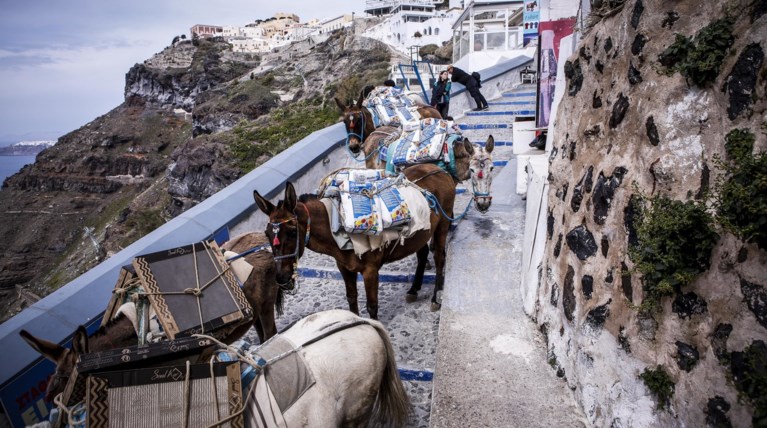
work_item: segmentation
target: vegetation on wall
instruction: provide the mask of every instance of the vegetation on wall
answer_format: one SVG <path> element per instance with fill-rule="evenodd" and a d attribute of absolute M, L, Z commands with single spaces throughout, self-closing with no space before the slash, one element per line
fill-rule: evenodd
<path fill-rule="evenodd" d="M 335 104 L 323 105 L 320 99 L 316 98 L 312 100 L 294 103 L 288 106 L 277 108 L 271 111 L 268 123 L 242 121 L 232 131 L 234 135 L 234 141 L 228 146 L 236 160 L 237 166 L 247 171 L 251 170 L 269 158 L 279 153 L 307 136 L 313 132 L 338 122 L 339 114 Z"/>
<path fill-rule="evenodd" d="M 661 297 L 674 294 L 681 286 L 691 283 L 697 275 L 709 269 L 711 252 L 719 237 L 714 228 L 713 218 L 706 210 L 703 204 L 691 201 L 685 202 L 670 199 L 663 196 L 656 196 L 649 200 L 637 198 L 637 210 L 641 218 L 637 225 L 637 244 L 629 249 L 630 255 L 643 279 L 644 298 L 640 307 L 641 311 L 650 313 L 659 311 Z"/>
<path fill-rule="evenodd" d="M 732 32 L 735 21 L 733 17 L 727 16 L 711 23 L 699 31 L 693 39 L 676 33 L 674 43 L 661 53 L 658 59 L 668 75 L 678 71 L 694 84 L 701 87 L 712 81 L 718 76 L 720 69 L 728 50 L 733 43 L 734 39 Z"/>
<path fill-rule="evenodd" d="M 767 347 L 763 341 L 757 340 L 740 352 L 732 352 L 732 371 L 734 383 L 739 395 L 739 399 L 746 402 L 754 408 L 752 423 L 754 427 L 762 427 L 767 426 Z"/>
<path fill-rule="evenodd" d="M 718 166 L 724 171 L 717 179 L 714 201 L 717 221 L 726 229 L 744 241 L 756 243 L 761 249 L 767 249 L 767 153 L 761 152 L 752 156 L 754 136 L 750 131 L 743 129 L 736 129 L 727 134 L 725 147 L 730 162 L 717 161 Z"/>
<path fill-rule="evenodd" d="M 655 369 L 646 368 L 640 376 L 647 388 L 656 397 L 656 409 L 661 410 L 665 409 L 669 402 L 675 391 L 675 384 L 662 366 L 658 365 Z"/>

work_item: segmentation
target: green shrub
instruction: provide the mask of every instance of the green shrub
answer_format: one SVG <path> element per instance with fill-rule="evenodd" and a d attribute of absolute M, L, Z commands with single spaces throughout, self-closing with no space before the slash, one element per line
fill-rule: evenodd
<path fill-rule="evenodd" d="M 734 160 L 729 163 L 718 161 L 717 165 L 725 172 L 716 179 L 714 205 L 716 209 L 717 221 L 726 229 L 744 241 L 756 243 L 761 249 L 767 249 L 767 153 L 763 152 L 751 156 L 753 135 L 738 129 L 737 137 L 728 134 L 728 156 Z"/>
<path fill-rule="evenodd" d="M 251 170 L 259 165 L 264 155 L 271 157 L 291 146 L 313 132 L 338 122 L 339 114 L 335 104 L 323 106 L 303 101 L 283 107 L 273 109 L 270 113 L 270 119 L 267 126 L 262 126 L 252 122 L 243 121 L 233 129 L 234 137 L 234 142 L 228 146 L 235 158 L 237 166 L 247 171 Z"/>
<path fill-rule="evenodd" d="M 714 230 L 713 218 L 706 210 L 703 204 L 690 201 L 684 202 L 657 196 L 649 201 L 649 208 L 636 207 L 641 217 L 637 225 L 637 245 L 630 248 L 629 252 L 637 270 L 642 274 L 644 297 L 640 310 L 644 312 L 657 312 L 661 298 L 675 293 L 681 286 L 691 283 L 697 275 L 709 269 L 711 252 L 719 237 Z M 641 204 L 642 198 L 637 198 L 637 204 Z"/>
<path fill-rule="evenodd" d="M 694 84 L 701 87 L 716 79 L 728 50 L 735 40 L 732 34 L 734 18 L 728 16 L 714 21 L 699 31 L 692 40 L 676 33 L 675 42 L 662 52 L 658 58 L 661 65 L 667 68 L 667 73 L 679 72 Z"/>
<path fill-rule="evenodd" d="M 752 155 L 755 140 L 755 136 L 747 129 L 734 129 L 727 134 L 725 138 L 726 142 L 725 145 L 725 149 L 730 159 L 735 160 L 742 160 Z"/>
<path fill-rule="evenodd" d="M 646 368 L 640 376 L 647 388 L 655 397 L 657 401 L 656 405 L 656 409 L 661 410 L 665 409 L 669 402 L 675 391 L 675 384 L 662 366 L 658 365 L 655 369 L 651 370 Z"/>

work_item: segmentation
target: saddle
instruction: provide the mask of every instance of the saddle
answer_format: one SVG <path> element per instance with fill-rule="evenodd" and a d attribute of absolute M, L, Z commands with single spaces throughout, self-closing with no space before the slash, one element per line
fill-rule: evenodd
<path fill-rule="evenodd" d="M 404 129 L 411 129 L 417 126 L 420 116 L 417 110 L 418 106 L 405 94 L 403 90 L 392 87 L 382 86 L 373 89 L 363 103 L 363 106 L 367 108 L 372 114 L 375 127 L 388 126 L 402 127 Z"/>
<path fill-rule="evenodd" d="M 430 228 L 428 203 L 417 187 L 411 185 L 404 175 L 393 176 L 382 170 L 352 169 L 342 169 L 323 178 L 319 193 L 321 200 L 326 206 L 330 219 L 331 229 L 341 249 L 353 249 L 359 254 L 385 246 L 390 242 L 400 240 L 412 236 L 416 231 Z"/>
<path fill-rule="evenodd" d="M 428 118 L 420 120 L 418 127 L 408 131 L 403 130 L 398 136 L 379 149 L 379 156 L 381 161 L 386 163 L 386 172 L 392 173 L 413 165 L 424 163 L 435 163 L 450 173 L 454 163 L 453 142 L 462 136 L 459 130 L 450 121 L 439 119 Z"/>

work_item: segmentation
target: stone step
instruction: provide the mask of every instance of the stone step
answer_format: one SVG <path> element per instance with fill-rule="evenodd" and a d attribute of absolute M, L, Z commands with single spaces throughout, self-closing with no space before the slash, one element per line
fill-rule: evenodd
<path fill-rule="evenodd" d="M 502 94 L 502 97 L 507 98 L 531 97 L 535 98 L 536 96 L 536 92 L 507 92 Z"/>
<path fill-rule="evenodd" d="M 524 116 L 526 117 L 535 116 L 535 110 L 503 110 L 499 111 L 488 110 L 484 111 L 470 111 L 465 114 L 470 117 L 473 116 Z"/>
<path fill-rule="evenodd" d="M 535 100 L 528 101 L 526 100 L 516 100 L 514 101 L 502 101 L 488 102 L 489 107 L 490 106 L 511 105 L 530 105 L 531 107 L 535 107 Z"/>

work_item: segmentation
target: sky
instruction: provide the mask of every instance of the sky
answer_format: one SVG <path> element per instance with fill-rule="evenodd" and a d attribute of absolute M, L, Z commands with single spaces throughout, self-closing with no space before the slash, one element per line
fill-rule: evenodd
<path fill-rule="evenodd" d="M 116 107 L 124 100 L 124 76 L 134 64 L 142 62 L 169 45 L 174 36 L 182 34 L 189 36 L 189 28 L 196 24 L 227 25 L 242 26 L 257 19 L 266 19 L 278 12 L 296 13 L 303 23 L 313 18 L 329 18 L 353 12 L 361 16 L 365 0 L 292 0 L 274 1 L 252 0 L 133 0 L 127 1 L 95 0 L 0 0 L 0 126 L 0 142 L 13 142 L 21 140 L 52 139 L 74 130 Z"/>

